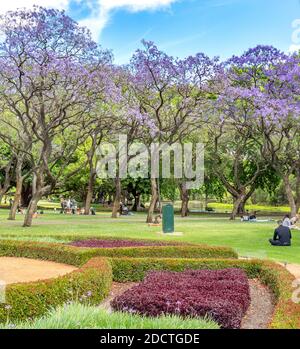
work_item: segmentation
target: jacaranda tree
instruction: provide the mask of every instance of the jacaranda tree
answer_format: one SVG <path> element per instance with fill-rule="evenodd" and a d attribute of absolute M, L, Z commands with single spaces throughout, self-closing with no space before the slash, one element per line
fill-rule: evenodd
<path fill-rule="evenodd" d="M 0 95 L 3 112 L 0 122 L 17 131 L 17 136 L 27 145 L 23 149 L 31 164 L 34 178 L 33 194 L 24 221 L 24 226 L 30 226 L 39 200 L 58 185 L 60 176 L 72 157 L 70 156 L 85 137 L 85 130 L 82 130 L 82 119 L 86 117 L 94 107 L 95 101 L 98 97 L 99 86 L 103 85 L 105 76 L 101 72 L 103 65 L 110 61 L 110 54 L 99 49 L 97 45 L 93 42 L 87 29 L 81 27 L 63 12 L 56 10 L 36 7 L 32 10 L 18 10 L 14 12 L 9 12 L 0 18 L 1 22 L 0 30 L 2 39 L 0 45 Z M 3 137 L 12 147 L 15 141 L 9 136 Z"/>
<path fill-rule="evenodd" d="M 207 95 L 214 72 L 217 66 L 217 59 L 211 60 L 205 55 L 201 53 L 182 60 L 176 59 L 159 50 L 153 42 L 149 42 L 143 41 L 144 49 L 136 51 L 132 58 L 130 66 L 130 70 L 134 79 L 134 92 L 140 103 L 140 109 L 142 113 L 146 114 L 153 124 L 153 128 L 148 128 L 143 136 L 144 143 L 149 145 L 155 142 L 160 143 L 166 143 L 171 146 L 176 142 L 183 142 L 185 136 L 192 132 L 195 128 L 199 128 L 204 122 L 202 115 L 204 106 L 207 101 Z M 153 222 L 153 212 L 159 199 L 159 195 L 157 178 L 151 178 L 151 200 L 148 212 L 147 222 Z"/>

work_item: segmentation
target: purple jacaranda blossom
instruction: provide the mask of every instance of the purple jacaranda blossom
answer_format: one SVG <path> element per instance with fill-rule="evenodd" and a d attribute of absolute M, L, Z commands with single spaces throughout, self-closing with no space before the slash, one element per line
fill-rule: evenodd
<path fill-rule="evenodd" d="M 203 105 L 207 100 L 205 93 L 211 93 L 211 83 L 214 76 L 219 68 L 219 63 L 218 58 L 211 59 L 203 53 L 199 53 L 194 56 L 190 56 L 184 59 L 178 59 L 168 55 L 162 51 L 152 42 L 143 41 L 143 48 L 136 51 L 132 58 L 130 63 L 127 68 L 131 75 L 132 81 L 131 88 L 134 94 L 140 102 L 140 112 L 147 115 L 148 123 L 152 122 L 152 128 L 149 128 L 149 132 L 145 134 L 145 138 L 150 142 L 154 140 L 166 141 L 171 144 L 190 132 L 193 127 L 200 125 L 203 120 Z"/>

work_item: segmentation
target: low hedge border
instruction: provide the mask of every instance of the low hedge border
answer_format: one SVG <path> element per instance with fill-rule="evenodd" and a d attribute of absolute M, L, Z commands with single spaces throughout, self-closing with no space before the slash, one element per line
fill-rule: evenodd
<path fill-rule="evenodd" d="M 21 237 L 34 239 L 35 238 L 43 238 L 48 237 L 60 241 L 66 241 L 73 242 L 71 241 L 89 240 L 93 239 L 106 240 L 124 240 L 124 237 L 118 236 L 99 235 L 95 236 L 96 235 L 73 234 L 68 233 L 59 235 L 53 234 L 45 236 L 45 234 L 25 234 Z M 159 241 L 163 242 L 167 244 L 170 243 L 173 245 L 197 245 L 197 243 L 186 242 L 178 240 L 179 236 L 175 236 L 172 241 L 165 238 L 158 240 L 154 238 L 140 238 L 126 237 L 126 240 L 137 241 L 143 241 L 147 242 Z M 9 234 L 0 234 L 0 238 L 4 240 L 11 240 L 15 238 L 20 239 L 20 235 L 16 234 Z"/>
<path fill-rule="evenodd" d="M 74 247 L 61 244 L 7 240 L 1 240 L 0 245 L 0 256 L 13 256 L 49 260 L 82 267 L 78 270 L 62 277 L 39 282 L 20 284 L 12 284 L 7 287 L 7 305 L 0 305 L 0 322 L 6 321 L 7 319 L 20 320 L 41 316 L 50 308 L 74 299 L 74 295 L 82 297 L 91 292 L 87 300 L 93 304 L 99 303 L 109 292 L 112 276 L 115 282 L 141 281 L 149 270 L 159 270 L 182 271 L 186 269 L 210 269 L 241 268 L 246 271 L 249 278 L 257 278 L 272 290 L 276 304 L 273 318 L 270 324 L 270 328 L 300 328 L 300 305 L 292 302 L 291 297 L 294 290 L 292 286 L 294 278 L 286 269 L 272 262 L 260 260 L 241 260 L 228 258 L 237 258 L 237 254 L 232 249 L 198 245 L 188 246 L 175 246 L 142 248 L 138 247 L 126 248 L 95 249 Z"/>
<path fill-rule="evenodd" d="M 77 301 L 87 304 L 96 305 L 100 303 L 108 294 L 111 288 L 112 280 L 112 270 L 111 265 L 107 259 L 103 258 L 97 258 L 93 265 L 87 264 L 71 273 L 56 278 L 34 282 L 10 284 L 6 287 L 6 295 L 5 304 L 0 304 L 0 322 L 9 322 L 19 321 L 42 316 L 51 309 L 68 302 Z"/>
<path fill-rule="evenodd" d="M 135 281 L 141 281 L 149 270 L 157 270 L 182 271 L 188 269 L 214 269 L 237 268 L 242 268 L 247 274 L 249 278 L 257 278 L 265 285 L 269 287 L 274 296 L 275 306 L 273 317 L 269 325 L 270 328 L 279 329 L 293 329 L 300 328 L 300 304 L 295 304 L 292 300 L 292 294 L 294 290 L 292 284 L 295 278 L 285 268 L 273 262 L 260 260 L 230 260 L 226 259 L 222 260 L 198 259 L 164 259 L 142 258 L 110 258 L 113 272 L 113 279 L 118 282 Z"/>
<path fill-rule="evenodd" d="M 88 248 L 76 247 L 58 243 L 33 242 L 12 240 L 0 240 L 0 256 L 8 256 L 23 257 L 47 260 L 55 261 L 77 266 L 81 266 L 93 257 L 99 256 L 106 257 L 123 257 L 140 258 L 144 257 L 159 258 L 222 258 L 238 258 L 237 254 L 233 249 L 226 247 L 216 247 L 205 245 L 152 246 L 112 248 Z"/>

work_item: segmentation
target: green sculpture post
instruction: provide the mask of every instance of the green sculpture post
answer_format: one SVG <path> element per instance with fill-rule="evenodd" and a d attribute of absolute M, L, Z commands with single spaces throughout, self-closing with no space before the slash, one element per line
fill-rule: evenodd
<path fill-rule="evenodd" d="M 163 233 L 174 233 L 174 209 L 172 205 L 170 204 L 166 204 L 168 205 L 163 206 L 162 212 L 163 216 L 162 218 L 163 222 Z"/>

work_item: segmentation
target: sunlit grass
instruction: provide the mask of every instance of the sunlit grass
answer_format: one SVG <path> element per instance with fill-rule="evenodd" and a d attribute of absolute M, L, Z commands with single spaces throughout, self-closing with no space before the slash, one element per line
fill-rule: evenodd
<path fill-rule="evenodd" d="M 268 239 L 272 237 L 276 224 L 275 222 L 259 223 L 242 223 L 239 219 L 235 221 L 229 221 L 228 217 L 213 214 L 209 215 L 192 215 L 186 218 L 175 216 L 175 230 L 184 234 L 180 236 L 164 236 L 158 233 L 161 229 L 157 227 L 150 227 L 145 223 L 146 217 L 145 213 L 134 214 L 133 216 L 121 217 L 117 219 L 112 219 L 109 212 L 100 212 L 95 216 L 62 215 L 51 211 L 34 219 L 33 226 L 29 228 L 22 228 L 23 215 L 17 215 L 17 221 L 7 221 L 8 210 L 2 209 L 0 213 L 0 238 L 10 238 L 56 242 L 64 242 L 77 237 L 97 237 L 104 236 L 126 238 L 138 238 L 181 241 L 206 244 L 218 246 L 229 246 L 233 248 L 242 256 L 268 258 L 284 262 L 300 263 L 300 231 L 293 231 L 292 247 L 282 248 L 273 247 L 269 245 Z"/>
<path fill-rule="evenodd" d="M 18 324 L 14 324 L 10 323 L 0 327 L 1 328 L 39 329 L 217 329 L 220 327 L 214 322 L 207 319 L 198 319 L 194 318 L 184 319 L 174 316 L 164 316 L 156 318 L 149 318 L 131 314 L 118 312 L 110 313 L 103 309 L 93 306 L 88 306 L 74 303 L 76 304 L 65 305 L 60 307 L 55 310 L 51 311 L 48 315 L 34 321 L 30 321 Z"/>

